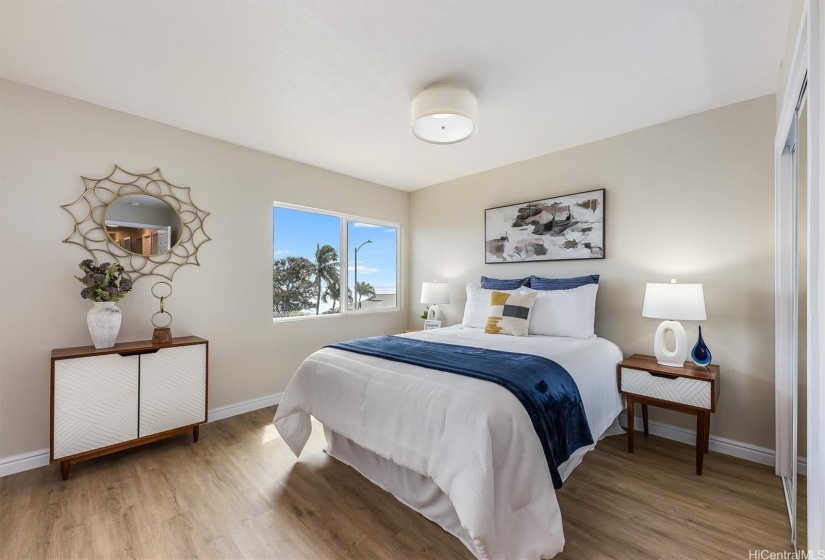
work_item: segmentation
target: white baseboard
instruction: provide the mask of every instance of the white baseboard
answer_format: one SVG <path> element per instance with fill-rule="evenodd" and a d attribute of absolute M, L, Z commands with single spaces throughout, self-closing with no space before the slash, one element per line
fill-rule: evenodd
<path fill-rule="evenodd" d="M 209 410 L 208 417 L 208 423 L 253 411 L 279 404 L 284 393 L 277 393 L 268 396 L 233 404 L 215 408 Z"/>
<path fill-rule="evenodd" d="M 20 454 L 0 459 L 0 478 L 28 470 L 48 465 L 50 453 L 49 447 L 39 450 Z M 212 422 L 260 409 L 277 405 L 280 401 L 283 393 L 278 393 L 269 396 L 211 409 L 208 411 L 207 421 Z"/>
<path fill-rule="evenodd" d="M 762 464 L 769 465 L 774 465 L 775 450 L 712 435 L 711 434 L 709 444 L 710 450 Z M 649 434 L 691 445 L 695 445 L 696 432 L 694 431 L 654 421 L 649 421 Z M 807 466 L 805 458 L 799 457 L 797 467 L 799 474 L 805 475 L 807 471 Z M 643 431 L 642 418 L 637 416 L 634 425 L 635 431 Z M 626 413 L 622 413 L 619 417 L 619 422 L 623 428 L 627 428 Z"/>
<path fill-rule="evenodd" d="M 16 455 L 0 459 L 0 477 L 1 477 L 48 465 L 49 461 L 50 452 L 49 448 Z"/>

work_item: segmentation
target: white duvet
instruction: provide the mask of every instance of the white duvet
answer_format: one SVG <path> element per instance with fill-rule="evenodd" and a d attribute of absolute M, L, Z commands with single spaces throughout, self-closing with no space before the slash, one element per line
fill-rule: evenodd
<path fill-rule="evenodd" d="M 325 347 L 306 359 L 288 385 L 273 420 L 276 428 L 294 453 L 299 456 L 311 433 L 310 415 L 341 436 L 382 457 L 432 479 L 450 499 L 463 528 L 470 534 L 474 554 L 480 558 L 551 558 L 563 549 L 564 539 L 561 515 L 541 444 L 525 409 L 508 390 L 491 382 Z M 569 372 L 577 383 L 594 440 L 606 432 L 623 408 L 615 383 L 615 364 L 623 358 L 618 346 L 599 337 L 587 340 L 541 336 L 518 337 L 485 334 L 483 330 L 459 326 L 401 335 L 409 338 L 539 355 L 556 361 Z M 560 471 L 564 478 L 577 463 Z"/>

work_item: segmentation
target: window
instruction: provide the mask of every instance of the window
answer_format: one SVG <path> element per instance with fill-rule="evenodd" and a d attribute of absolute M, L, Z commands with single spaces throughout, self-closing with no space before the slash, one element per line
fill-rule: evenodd
<path fill-rule="evenodd" d="M 352 287 L 355 294 L 352 302 L 348 304 L 348 309 L 365 310 L 397 307 L 397 262 L 398 228 L 361 221 L 348 220 L 347 225 L 348 253 L 348 286 Z"/>
<path fill-rule="evenodd" d="M 273 212 L 273 234 L 274 244 L 273 267 L 273 317 L 277 318 L 312 315 L 340 313 L 340 276 L 341 218 L 326 214 L 276 206 Z"/>
<path fill-rule="evenodd" d="M 308 209 L 275 203 L 273 210 L 273 319 L 278 320 L 299 317 L 332 316 L 349 313 L 358 313 L 400 309 L 398 289 L 399 226 L 312 209 Z"/>

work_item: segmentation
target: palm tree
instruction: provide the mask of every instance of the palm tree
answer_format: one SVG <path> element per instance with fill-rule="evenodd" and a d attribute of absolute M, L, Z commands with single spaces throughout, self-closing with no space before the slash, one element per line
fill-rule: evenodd
<path fill-rule="evenodd" d="M 322 281 L 326 283 L 328 292 L 331 284 L 338 283 L 339 271 L 338 255 L 336 249 L 329 245 L 320 246 L 318 243 L 316 247 L 315 259 L 313 263 L 314 269 L 314 280 L 316 296 L 316 315 L 320 313 L 320 304 L 322 300 L 327 301 L 327 297 L 321 289 L 321 285 Z"/>
<path fill-rule="evenodd" d="M 337 305 L 339 297 L 339 283 L 337 279 L 333 282 L 327 283 L 326 287 L 324 291 L 321 296 L 321 301 L 324 303 L 331 301 L 332 305 L 329 312 L 335 312 Z"/>
<path fill-rule="evenodd" d="M 357 297 L 357 303 L 356 308 L 360 310 L 361 300 L 365 295 L 367 300 L 376 295 L 374 287 L 370 284 L 362 281 L 363 282 L 358 282 L 356 289 Z"/>
<path fill-rule="evenodd" d="M 322 296 L 322 302 L 326 303 L 332 300 L 332 306 L 329 312 L 332 313 L 339 311 L 338 304 L 340 297 L 340 288 L 339 281 L 337 278 L 334 282 L 327 284 L 326 288 Z M 347 289 L 347 302 L 348 304 L 353 302 L 352 289 Z"/>

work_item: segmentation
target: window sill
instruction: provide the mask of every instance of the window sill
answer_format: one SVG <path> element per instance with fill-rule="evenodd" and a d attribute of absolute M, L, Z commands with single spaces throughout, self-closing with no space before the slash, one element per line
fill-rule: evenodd
<path fill-rule="evenodd" d="M 379 314 L 398 313 L 402 312 L 401 308 L 395 307 L 397 308 L 383 308 L 367 310 L 351 311 L 345 313 L 310 315 L 273 318 L 273 324 L 297 321 L 301 321 L 317 319 L 325 319 L 347 317 L 355 317 L 359 316 Z"/>

